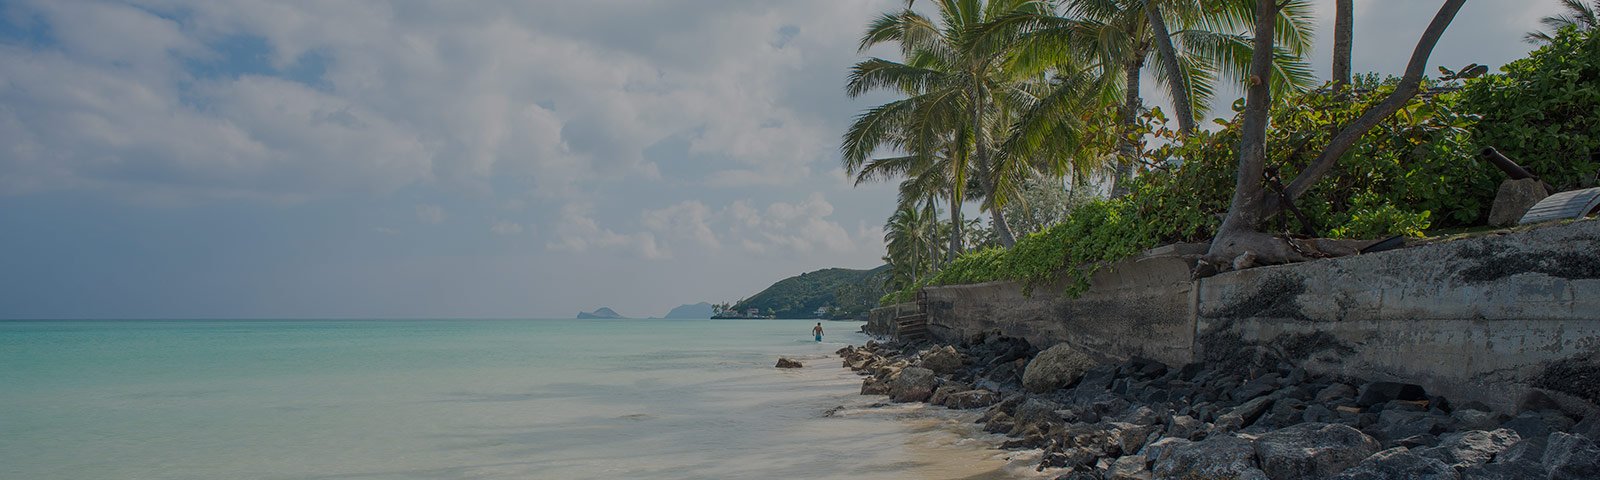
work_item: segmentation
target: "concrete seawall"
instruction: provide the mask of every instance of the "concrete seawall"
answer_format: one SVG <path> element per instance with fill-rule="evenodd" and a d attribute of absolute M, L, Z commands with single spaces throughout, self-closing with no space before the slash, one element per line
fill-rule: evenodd
<path fill-rule="evenodd" d="M 1418 384 L 1453 399 L 1481 401 L 1502 412 L 1512 412 L 1536 385 L 1567 408 L 1591 411 L 1600 400 L 1592 375 L 1571 375 L 1600 368 L 1600 221 L 1590 220 L 1526 231 L 1347 257 L 1229 272 L 1196 281 L 1190 278 L 1196 246 L 1167 247 L 1104 267 L 1092 277 L 1090 289 L 1077 299 L 1064 297 L 1058 285 L 1039 286 L 1027 297 L 1015 281 L 925 289 L 929 333 L 945 342 L 958 342 L 976 333 L 993 331 L 1024 338 L 1041 348 L 1065 341 L 1106 362 L 1139 356 L 1178 366 L 1200 360 L 1220 360 L 1265 348 L 1314 372 Z"/>

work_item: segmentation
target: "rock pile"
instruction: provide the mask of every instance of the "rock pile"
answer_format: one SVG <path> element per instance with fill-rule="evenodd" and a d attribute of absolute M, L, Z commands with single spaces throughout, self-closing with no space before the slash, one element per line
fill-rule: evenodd
<path fill-rule="evenodd" d="M 894 402 L 925 402 L 954 409 L 985 409 L 979 420 L 987 431 L 1011 436 L 1001 449 L 1042 449 L 1040 469 L 1060 469 L 1064 480 L 1186 479 L 1191 478 L 1284 479 L 1600 479 L 1600 415 L 1579 416 L 1535 399 L 1515 418 L 1497 414 L 1478 402 L 1456 405 L 1415 385 L 1315 375 L 1277 359 L 1257 357 L 1248 362 L 1198 363 L 1175 367 L 1136 357 L 1114 365 L 1098 364 L 1066 344 L 1040 351 L 1020 338 L 985 333 L 962 344 L 927 347 L 891 342 L 839 349 L 845 366 L 863 375 L 862 395 L 888 395 Z"/>

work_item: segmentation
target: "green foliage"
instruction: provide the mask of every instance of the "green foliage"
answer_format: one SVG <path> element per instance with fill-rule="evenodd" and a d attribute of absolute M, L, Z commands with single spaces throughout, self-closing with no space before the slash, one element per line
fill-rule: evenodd
<path fill-rule="evenodd" d="M 856 270 L 837 268 L 819 270 L 780 280 L 761 292 L 734 305 L 733 310 L 742 312 L 750 308 L 756 308 L 780 318 L 809 318 L 820 306 L 834 306 L 835 316 L 852 316 L 867 311 L 875 305 L 871 302 L 883 296 L 882 277 L 889 268 L 884 266 L 870 270 Z"/>
<path fill-rule="evenodd" d="M 1566 189 L 1592 184 L 1600 163 L 1600 40 L 1592 31 L 1582 31 L 1570 27 L 1560 30 L 1550 42 L 1524 58 L 1501 67 L 1502 74 L 1493 74 L 1468 81 L 1461 93 L 1462 107 L 1481 114 L 1484 119 L 1472 128 L 1477 145 L 1493 147 L 1559 189 Z M 1496 171 L 1491 184 L 1504 178 Z"/>
<path fill-rule="evenodd" d="M 1056 225 L 1021 239 L 1012 250 L 985 250 L 968 253 L 932 277 L 882 298 L 881 305 L 905 301 L 923 286 L 973 283 L 1000 280 L 1022 280 L 1026 289 L 1061 281 L 1067 295 L 1076 295 L 1088 288 L 1088 279 L 1099 267 L 1165 243 L 1209 241 L 1230 205 L 1235 179 L 1239 122 L 1217 120 L 1224 128 L 1215 132 L 1200 131 L 1183 140 L 1166 127 L 1158 109 L 1144 115 L 1139 135 L 1166 140 L 1153 147 L 1141 147 L 1141 163 L 1152 169 L 1136 179 L 1129 195 L 1113 200 L 1098 200 L 1074 209 Z M 1397 114 L 1368 132 L 1329 174 L 1295 203 L 1324 236 L 1339 238 L 1375 238 L 1398 234 L 1418 235 L 1431 226 L 1457 226 L 1477 223 L 1495 192 L 1480 187 L 1489 173 L 1477 161 L 1466 129 L 1474 117 L 1456 113 L 1451 96 L 1416 98 Z M 1268 166 L 1280 172 L 1280 182 L 1287 183 L 1309 164 L 1338 130 L 1393 90 L 1369 76 L 1375 90 L 1344 95 L 1325 90 L 1288 98 L 1275 107 L 1268 132 Z M 1273 222 L 1280 231 L 1298 232 L 1304 227 L 1286 212 Z"/>
<path fill-rule="evenodd" d="M 1343 225 L 1330 230 L 1330 236 L 1340 238 L 1373 238 L 1400 235 L 1415 237 L 1423 237 L 1423 230 L 1429 226 L 1430 211 L 1408 212 L 1388 203 L 1382 203 L 1370 194 L 1353 199 L 1349 216 L 1350 220 Z"/>

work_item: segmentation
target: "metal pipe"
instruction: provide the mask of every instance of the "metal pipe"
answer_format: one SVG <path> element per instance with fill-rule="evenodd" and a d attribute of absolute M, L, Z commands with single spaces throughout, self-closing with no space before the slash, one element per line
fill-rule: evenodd
<path fill-rule="evenodd" d="M 1484 147 L 1480 153 L 1480 158 L 1490 162 L 1503 171 L 1513 180 L 1528 178 L 1539 180 L 1538 176 L 1533 174 L 1500 153 L 1494 147 Z"/>

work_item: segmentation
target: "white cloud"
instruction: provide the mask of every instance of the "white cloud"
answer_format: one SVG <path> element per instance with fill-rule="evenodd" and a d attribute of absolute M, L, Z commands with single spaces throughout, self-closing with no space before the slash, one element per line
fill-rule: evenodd
<path fill-rule="evenodd" d="M 853 58 L 852 41 L 867 18 L 896 4 L 892 1 L 803 4 L 784 1 L 660 3 L 603 1 L 538 4 L 482 1 L 463 5 L 426 3 L 134 0 L 128 4 L 75 0 L 40 0 L 12 7 L 19 19 L 36 13 L 54 40 L 25 48 L 0 46 L 0 139 L 8 147 L 0 166 L 0 193 L 93 188 L 120 191 L 164 191 L 175 197 L 301 199 L 358 191 L 385 193 L 418 182 L 480 193 L 511 184 L 544 198 L 565 197 L 590 182 L 661 179 L 659 163 L 645 158 L 644 149 L 671 135 L 688 139 L 688 155 L 737 165 L 720 176 L 751 182 L 794 184 L 810 177 L 812 163 L 831 163 L 844 100 L 818 107 L 811 92 L 838 95 L 837 78 Z M 238 39 L 260 39 L 267 52 L 232 51 Z M 262 63 L 242 74 L 194 66 Z M 286 73 L 305 66 L 315 79 Z"/>
<path fill-rule="evenodd" d="M 442 207 L 435 205 L 417 205 L 415 208 L 416 215 L 419 220 L 425 223 L 432 224 L 440 224 L 445 218 L 445 212 Z"/>
<path fill-rule="evenodd" d="M 498 220 L 490 229 L 492 233 L 503 235 L 514 235 L 522 233 L 525 228 L 519 223 L 513 222 L 506 220 Z"/>
<path fill-rule="evenodd" d="M 555 229 L 558 240 L 547 242 L 547 249 L 580 253 L 595 249 L 617 249 L 646 259 L 659 260 L 670 259 L 672 254 L 657 246 L 655 234 L 649 232 L 640 232 L 632 234 L 620 234 L 601 226 L 590 216 L 591 206 L 583 204 L 569 204 L 562 207 L 562 216 Z"/>
<path fill-rule="evenodd" d="M 673 236 L 693 239 L 701 246 L 712 249 L 721 248 L 721 243 L 713 232 L 709 223 L 712 219 L 712 214 L 709 208 L 699 201 L 690 200 L 659 210 L 645 210 L 642 215 L 642 224 L 653 231 L 669 234 Z"/>

